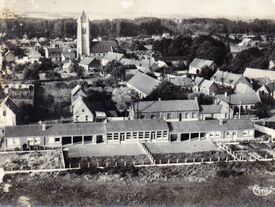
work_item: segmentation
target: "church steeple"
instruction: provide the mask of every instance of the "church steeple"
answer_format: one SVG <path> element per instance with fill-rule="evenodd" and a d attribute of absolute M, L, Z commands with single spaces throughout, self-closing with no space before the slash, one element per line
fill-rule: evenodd
<path fill-rule="evenodd" d="M 77 29 L 77 54 L 78 58 L 82 59 L 83 57 L 91 55 L 90 54 L 90 37 L 89 24 L 89 20 L 84 11 L 83 11 L 81 16 L 78 19 L 77 24 L 78 22 Z"/>

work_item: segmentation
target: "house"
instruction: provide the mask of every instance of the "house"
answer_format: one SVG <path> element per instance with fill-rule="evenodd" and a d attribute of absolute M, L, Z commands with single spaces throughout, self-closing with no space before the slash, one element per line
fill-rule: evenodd
<path fill-rule="evenodd" d="M 193 91 L 199 93 L 203 93 L 207 95 L 213 95 L 217 93 L 218 91 L 218 87 L 214 81 L 211 81 L 200 77 L 196 77 L 194 81 Z"/>
<path fill-rule="evenodd" d="M 79 62 L 79 66 L 83 68 L 84 68 L 85 72 L 87 73 L 96 71 L 97 69 L 101 67 L 101 64 L 99 60 L 95 58 L 90 57 L 86 57 L 84 58 Z"/>
<path fill-rule="evenodd" d="M 273 81 L 275 80 L 275 71 L 271 70 L 258 69 L 252 68 L 246 68 L 243 74 L 243 76 L 250 79 L 263 78 L 268 78 Z"/>
<path fill-rule="evenodd" d="M 72 73 L 75 67 L 75 66 L 70 60 L 69 62 L 65 62 L 62 67 L 63 72 L 68 73 Z"/>
<path fill-rule="evenodd" d="M 157 66 L 156 63 L 153 58 L 146 59 L 134 60 L 135 59 L 122 58 L 120 61 L 123 65 L 128 66 L 136 66 L 137 69 L 142 70 L 146 69 L 150 69 L 154 66 L 158 67 Z"/>
<path fill-rule="evenodd" d="M 238 109 L 247 110 L 251 110 L 257 103 L 261 102 L 261 101 L 257 93 L 251 94 L 242 94 L 238 93 L 229 95 L 226 93 L 223 95 L 217 95 L 215 96 L 217 100 L 215 101 L 218 103 L 221 101 L 223 101 L 229 104 L 234 110 Z"/>
<path fill-rule="evenodd" d="M 52 47 L 46 47 L 44 48 L 45 50 L 45 56 L 46 58 L 51 60 L 53 63 L 57 64 L 61 62 L 62 60 L 62 50 L 63 52 L 62 48 Z"/>
<path fill-rule="evenodd" d="M 231 119 L 225 120 L 222 119 L 218 120 L 207 120 L 197 121 L 177 122 L 173 122 L 169 123 L 170 128 L 170 141 L 190 141 L 195 140 L 210 139 L 213 141 L 225 142 L 234 141 L 253 140 L 255 136 L 255 129 L 253 125 L 250 120 L 242 119 Z"/>
<path fill-rule="evenodd" d="M 32 63 L 36 61 L 36 62 L 40 62 L 40 60 L 42 57 L 41 53 L 37 50 L 33 48 L 32 48 L 30 52 L 29 53 L 28 57 L 30 62 Z"/>
<path fill-rule="evenodd" d="M 257 91 L 257 93 L 262 101 L 274 101 L 275 99 L 275 81 L 272 82 L 267 84 L 266 84 L 260 87 Z"/>
<path fill-rule="evenodd" d="M 15 126 L 18 124 L 20 111 L 19 110 L 19 109 L 12 99 L 8 96 L 1 102 L 0 107 L 0 128 L 2 128 L 2 129 L 7 126 Z"/>
<path fill-rule="evenodd" d="M 124 56 L 124 54 L 112 52 L 107 52 L 105 56 L 102 58 L 101 63 L 103 65 L 107 65 L 108 62 L 113 61 L 120 61 Z"/>
<path fill-rule="evenodd" d="M 216 64 L 211 60 L 207 60 L 203 59 L 195 58 L 191 63 L 189 66 L 189 70 L 188 73 L 194 75 L 200 74 L 203 68 L 207 67 L 212 70 L 215 70 L 216 66 Z"/>
<path fill-rule="evenodd" d="M 249 83 L 245 78 L 245 77 L 239 74 L 237 74 L 225 71 L 217 70 L 215 74 L 211 77 L 211 80 L 220 85 L 228 86 L 232 88 L 235 88 L 237 84 L 241 82 L 241 83 L 245 83 L 245 84 L 249 85 Z"/>
<path fill-rule="evenodd" d="M 194 85 L 194 83 L 192 79 L 188 77 L 180 76 L 169 76 L 168 74 L 168 81 L 174 84 L 174 85 L 179 86 L 184 89 L 191 90 L 192 90 L 192 89 Z"/>
<path fill-rule="evenodd" d="M 219 104 L 209 105 L 201 105 L 201 115 L 200 119 L 202 120 L 215 119 L 228 119 L 233 118 L 233 114 L 234 110 L 232 109 L 231 108 L 228 103 L 224 102 L 220 102 Z"/>
<path fill-rule="evenodd" d="M 87 95 L 82 85 L 78 84 L 71 90 L 71 103 L 72 103 L 80 96 L 86 98 L 87 96 Z"/>
<path fill-rule="evenodd" d="M 92 41 L 90 50 L 90 54 L 94 56 L 100 56 L 98 57 L 102 56 L 101 57 L 105 56 L 108 52 L 113 52 L 114 48 L 116 48 L 118 46 L 117 42 L 113 40 L 109 40 L 105 41 L 104 40 L 102 41 Z"/>
<path fill-rule="evenodd" d="M 97 122 L 104 121 L 106 118 L 106 113 L 105 113 L 101 103 L 94 102 L 90 102 L 85 98 L 81 96 L 77 96 L 79 97 L 72 103 L 73 119 L 74 122 Z"/>
<path fill-rule="evenodd" d="M 257 92 L 251 87 L 251 86 L 244 83 L 241 83 L 241 82 L 237 84 L 235 90 L 236 93 L 245 94 L 253 94 Z"/>
<path fill-rule="evenodd" d="M 168 121 L 180 121 L 195 120 L 199 120 L 199 113 L 200 111 L 199 106 L 197 100 L 159 100 L 157 101 L 140 101 L 132 104 L 129 111 L 129 115 L 130 119 L 162 119 Z"/>
<path fill-rule="evenodd" d="M 138 93 L 140 98 L 144 98 L 148 96 L 152 91 L 160 85 L 160 81 L 159 81 L 154 78 L 150 77 L 150 76 L 138 71 L 127 83 L 127 87 L 133 89 Z"/>

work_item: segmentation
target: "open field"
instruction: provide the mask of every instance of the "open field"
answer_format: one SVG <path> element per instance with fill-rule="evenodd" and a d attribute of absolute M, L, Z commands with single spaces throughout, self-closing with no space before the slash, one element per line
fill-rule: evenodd
<path fill-rule="evenodd" d="M 265 197 L 259 197 L 253 194 L 249 187 L 257 184 L 261 186 L 275 186 L 274 172 L 271 163 L 242 163 L 234 164 L 215 165 L 188 166 L 167 168 L 152 167 L 148 168 L 125 168 L 121 167 L 110 169 L 100 170 L 92 169 L 88 172 L 84 170 L 76 172 L 54 174 L 21 175 L 5 176 L 4 182 L 10 185 L 9 193 L 0 192 L 0 202 L 2 206 L 10 205 L 17 206 L 20 201 L 24 200 L 32 206 L 190 206 L 194 207 L 203 206 L 209 206 L 213 207 L 224 206 L 233 206 L 270 207 L 275 205 L 275 193 L 271 194 Z"/>

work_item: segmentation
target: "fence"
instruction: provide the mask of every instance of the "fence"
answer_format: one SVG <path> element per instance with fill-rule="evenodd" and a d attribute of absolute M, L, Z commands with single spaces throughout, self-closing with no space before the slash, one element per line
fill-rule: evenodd
<path fill-rule="evenodd" d="M 21 153 L 36 152 L 40 152 L 49 151 L 60 150 L 63 148 L 59 147 L 49 147 L 43 146 L 45 147 L 35 147 L 31 150 L 23 150 L 18 148 L 17 150 L 16 148 L 10 149 L 4 149 L 0 150 L 0 154 L 15 153 Z"/>

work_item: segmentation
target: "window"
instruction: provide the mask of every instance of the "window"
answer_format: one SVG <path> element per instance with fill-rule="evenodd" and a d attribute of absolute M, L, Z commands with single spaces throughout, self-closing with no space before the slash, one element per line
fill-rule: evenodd
<path fill-rule="evenodd" d="M 167 137 L 168 133 L 167 131 L 163 131 L 163 137 Z"/>
<path fill-rule="evenodd" d="M 89 116 L 85 116 L 86 121 L 90 120 L 89 119 Z"/>
<path fill-rule="evenodd" d="M 238 132 L 234 131 L 233 130 L 232 135 L 237 135 L 237 133 Z"/>
<path fill-rule="evenodd" d="M 152 132 L 151 133 L 151 139 L 155 139 L 156 137 L 156 132 L 154 131 Z"/>
<path fill-rule="evenodd" d="M 194 112 L 192 112 L 192 118 L 196 118 L 196 113 Z"/>
<path fill-rule="evenodd" d="M 114 133 L 114 140 L 118 140 L 118 133 Z"/>
<path fill-rule="evenodd" d="M 161 138 L 162 136 L 162 132 L 161 131 L 157 131 L 157 138 Z"/>
<path fill-rule="evenodd" d="M 113 134 L 111 133 L 107 133 L 107 138 L 108 140 L 112 140 L 113 138 Z"/>
<path fill-rule="evenodd" d="M 171 119 L 171 114 L 169 113 L 167 113 L 167 120 L 170 119 Z"/>
<path fill-rule="evenodd" d="M 85 109 L 82 109 L 82 112 L 85 112 Z"/>
<path fill-rule="evenodd" d="M 227 131 L 226 134 L 226 136 L 231 136 L 231 132 L 229 131 Z"/>
<path fill-rule="evenodd" d="M 76 123 L 79 119 L 79 116 L 76 116 Z"/>
<path fill-rule="evenodd" d="M 3 111 L 3 116 L 6 116 L 6 111 Z"/>
<path fill-rule="evenodd" d="M 182 121 L 182 113 L 179 113 L 179 121 Z"/>
<path fill-rule="evenodd" d="M 148 132 L 145 132 L 145 139 L 149 139 L 150 137 L 150 132 L 146 131 Z"/>
<path fill-rule="evenodd" d="M 189 118 L 188 117 L 188 113 L 185 113 L 185 119 Z"/>
<path fill-rule="evenodd" d="M 133 139 L 137 139 L 137 132 L 133 132 L 132 137 L 133 135 Z"/>
<path fill-rule="evenodd" d="M 215 132 L 215 137 L 220 137 L 220 132 Z"/>
<path fill-rule="evenodd" d="M 140 119 L 145 119 L 145 115 L 140 115 Z"/>
<path fill-rule="evenodd" d="M 126 135 L 126 139 L 131 139 L 131 132 L 127 132 Z"/>
<path fill-rule="evenodd" d="M 248 130 L 244 130 L 243 132 L 243 136 L 247 136 L 248 134 Z"/>
<path fill-rule="evenodd" d="M 156 119 L 156 116 L 155 115 L 151 115 L 151 119 Z"/>
<path fill-rule="evenodd" d="M 139 132 L 139 139 L 143 139 L 144 137 L 144 133 L 143 132 Z"/>
<path fill-rule="evenodd" d="M 58 137 L 56 137 L 54 141 L 55 142 L 60 142 L 62 140 Z"/>

